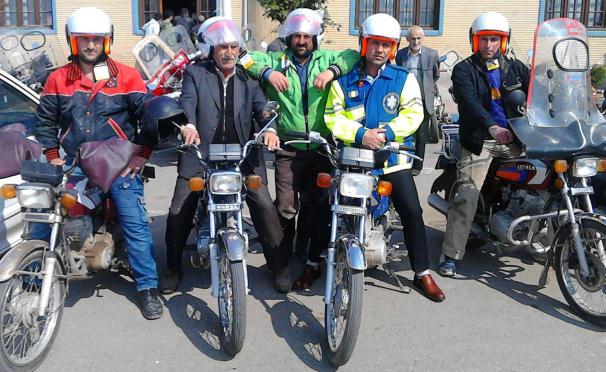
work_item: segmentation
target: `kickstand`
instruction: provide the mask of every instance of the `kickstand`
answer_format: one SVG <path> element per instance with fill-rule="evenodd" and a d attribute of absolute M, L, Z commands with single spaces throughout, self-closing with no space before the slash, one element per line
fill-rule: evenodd
<path fill-rule="evenodd" d="M 398 277 L 393 270 L 387 265 L 383 265 L 383 267 L 390 277 L 392 277 L 396 282 L 401 291 L 408 294 L 411 290 L 409 286 L 404 286 Z"/>

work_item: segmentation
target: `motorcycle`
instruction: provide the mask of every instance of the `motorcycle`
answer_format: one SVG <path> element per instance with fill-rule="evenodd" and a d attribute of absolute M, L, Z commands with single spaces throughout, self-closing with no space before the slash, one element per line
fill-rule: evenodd
<path fill-rule="evenodd" d="M 295 139 L 285 144 L 305 143 L 321 145 L 334 167 L 334 174 L 319 173 L 317 177 L 317 187 L 328 188 L 332 212 L 331 231 L 326 259 L 325 314 L 325 329 L 328 346 L 328 360 L 336 367 L 344 365 L 352 355 L 357 340 L 362 314 L 364 275 L 365 269 L 381 266 L 395 280 L 402 291 L 408 293 L 410 289 L 404 286 L 394 272 L 389 264 L 401 260 L 408 255 L 403 243 L 389 245 L 393 232 L 402 228 L 389 197 L 392 187 L 391 182 L 381 181 L 372 172 L 376 167 L 374 150 L 344 147 L 337 151 L 317 132 L 303 133 L 289 132 L 288 136 Z M 377 151 L 377 154 L 402 154 L 416 159 L 420 158 L 408 152 L 415 149 L 391 141 Z"/>
<path fill-rule="evenodd" d="M 22 242 L 0 259 L 0 338 L 2 345 L 0 349 L 0 369 L 4 371 L 32 370 L 39 366 L 52 345 L 60 325 L 64 302 L 70 280 L 91 278 L 96 271 L 111 270 L 129 274 L 129 266 L 117 219 L 112 201 L 97 188 L 88 184 L 87 178 L 79 173 L 76 161 L 64 171 L 63 167 L 24 159 L 21 168 L 21 177 L 25 182 L 18 185 L 1 185 L 1 196 L 6 199 L 17 198 L 22 208 L 25 225 Z M 50 225 L 50 241 L 35 240 L 31 237 L 34 229 Z"/>
<path fill-rule="evenodd" d="M 439 140 L 442 138 L 440 129 L 443 124 L 452 124 L 456 119 L 453 114 L 445 112 L 445 105 L 439 90 L 436 85 L 434 100 L 434 114 L 430 117 L 429 143 L 439 143 Z M 450 50 L 439 57 L 440 72 L 443 73 L 445 72 L 449 74 L 454 66 L 461 59 L 455 50 Z"/>
<path fill-rule="evenodd" d="M 482 241 L 494 241 L 511 246 L 526 247 L 533 255 L 545 258 L 545 265 L 539 280 L 539 286 L 545 286 L 549 267 L 554 267 L 559 286 L 567 302 L 581 317 L 598 324 L 606 325 L 606 309 L 603 304 L 606 279 L 606 253 L 604 249 L 606 234 L 606 218 L 595 213 L 590 196 L 594 191 L 589 180 L 599 172 L 606 170 L 606 161 L 598 158 L 606 152 L 606 121 L 593 104 L 590 84 L 586 30 L 582 23 L 569 19 L 553 19 L 540 24 L 536 31 L 527 108 L 520 107 L 520 117 L 509 120 L 509 124 L 525 152 L 524 156 L 512 158 L 494 158 L 482 188 L 474 221 L 471 228 L 471 234 Z M 456 162 L 460 157 L 460 145 L 458 141 L 458 127 L 442 127 L 445 140 L 435 169 L 443 169 L 443 173 L 433 183 L 428 201 L 433 208 L 447 216 L 449 201 L 459 187 L 456 181 Z M 526 100 L 523 92 L 520 103 Z"/>
<path fill-rule="evenodd" d="M 159 35 L 155 35 L 147 36 L 134 46 L 133 53 L 139 66 L 142 70 L 147 79 L 145 83 L 154 96 L 167 95 L 176 98 L 180 97 L 182 80 L 186 67 L 203 54 L 199 51 L 197 51 L 183 26 L 177 26 L 164 31 Z"/>
<path fill-rule="evenodd" d="M 30 31 L 20 36 L 16 35 L 9 35 L 3 36 L 0 40 L 0 67 L 29 87 L 37 93 L 41 93 L 45 83 L 50 73 L 58 67 L 57 60 L 52 50 L 47 44 L 46 35 L 40 31 Z"/>
<path fill-rule="evenodd" d="M 240 352 L 244 344 L 246 327 L 246 296 L 248 292 L 248 281 L 246 260 L 249 244 L 248 235 L 244 229 L 243 216 L 243 204 L 247 190 L 256 189 L 262 186 L 262 178 L 257 175 L 249 175 L 244 179 L 239 169 L 253 147 L 263 147 L 262 135 L 277 118 L 278 104 L 270 101 L 264 110 L 270 119 L 264 127 L 249 141 L 241 149 L 240 144 L 210 144 L 208 155 L 205 162 L 197 146 L 183 145 L 179 148 L 185 155 L 190 154 L 195 156 L 204 171 L 202 177 L 192 177 L 189 182 L 190 191 L 201 193 L 195 215 L 195 224 L 197 257 L 192 258 L 192 265 L 211 269 L 211 295 L 218 299 L 219 316 L 221 324 L 221 343 L 230 355 L 235 355 Z"/>

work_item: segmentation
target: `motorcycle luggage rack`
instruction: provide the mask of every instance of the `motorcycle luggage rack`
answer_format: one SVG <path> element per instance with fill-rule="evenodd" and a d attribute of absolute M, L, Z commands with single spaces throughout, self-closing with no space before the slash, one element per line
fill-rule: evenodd
<path fill-rule="evenodd" d="M 451 161 L 456 162 L 460 161 L 461 157 L 461 146 L 459 138 L 459 124 L 445 124 L 441 126 L 441 130 L 443 135 L 442 149 L 441 151 L 445 158 Z"/>
<path fill-rule="evenodd" d="M 238 144 L 209 144 L 208 161 L 211 162 L 236 162 L 241 160 L 241 146 Z"/>
<path fill-rule="evenodd" d="M 345 147 L 340 150 L 339 155 L 339 163 L 344 166 L 348 166 L 367 169 L 374 169 L 374 151 L 367 149 L 362 149 L 351 147 Z"/>

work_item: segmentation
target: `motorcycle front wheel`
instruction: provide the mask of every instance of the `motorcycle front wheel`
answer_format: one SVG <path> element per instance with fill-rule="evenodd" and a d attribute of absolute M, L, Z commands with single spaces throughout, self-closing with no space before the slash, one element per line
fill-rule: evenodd
<path fill-rule="evenodd" d="M 44 257 L 42 249 L 31 253 L 20 262 L 15 273 L 12 278 L 0 284 L 1 313 L 0 318 L 0 371 L 30 371 L 35 369 L 41 364 L 53 343 L 58 331 L 63 311 L 65 290 L 65 281 L 55 276 L 52 279 L 47 309 L 44 317 L 38 317 L 38 304 L 42 287 L 42 274 L 44 270 Z M 58 261 L 54 270 L 55 274 L 63 273 Z"/>
<path fill-rule="evenodd" d="M 583 277 L 580 273 L 577 254 L 572 233 L 557 235 L 553 245 L 555 258 L 554 262 L 558 284 L 566 300 L 576 313 L 586 320 L 602 326 L 606 325 L 606 268 L 600 259 L 598 251 L 598 245 L 606 246 L 606 225 L 596 220 L 582 219 L 579 223 L 580 233 L 589 270 L 589 276 Z"/>
<path fill-rule="evenodd" d="M 333 279 L 333 289 L 329 303 L 325 307 L 325 328 L 328 346 L 327 356 L 330 363 L 336 367 L 342 366 L 350 359 L 356 344 L 362 317 L 363 293 L 363 285 L 364 272 L 350 268 L 347 263 L 346 253 L 344 249 L 338 249 Z"/>
<path fill-rule="evenodd" d="M 244 261 L 230 261 L 224 253 L 219 260 L 220 284 L 218 300 L 219 316 L 222 328 L 222 333 L 221 342 L 227 353 L 233 356 L 242 350 L 245 338 L 246 322 L 246 293 Z"/>

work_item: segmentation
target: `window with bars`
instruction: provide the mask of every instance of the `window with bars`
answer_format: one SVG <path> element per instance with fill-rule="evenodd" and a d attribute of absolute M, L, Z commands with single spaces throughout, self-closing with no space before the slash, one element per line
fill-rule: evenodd
<path fill-rule="evenodd" d="M 161 13 L 161 0 L 139 0 L 139 29 L 146 23 L 151 20 L 155 13 Z"/>
<path fill-rule="evenodd" d="M 53 17 L 52 0 L 0 0 L 0 27 L 14 27 L 35 26 L 53 28 Z"/>
<path fill-rule="evenodd" d="M 355 11 L 356 29 L 360 29 L 361 25 L 368 16 L 377 13 L 386 13 L 391 15 L 398 19 L 402 28 L 407 29 L 411 26 L 418 25 L 427 30 L 436 30 L 439 28 L 440 6 L 440 2 L 445 0 L 357 0 Z"/>
<path fill-rule="evenodd" d="M 581 22 L 589 29 L 606 29 L 606 1 L 602 0 L 546 0 L 545 7 L 545 19 L 550 19 L 563 17 L 575 19 Z"/>

